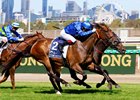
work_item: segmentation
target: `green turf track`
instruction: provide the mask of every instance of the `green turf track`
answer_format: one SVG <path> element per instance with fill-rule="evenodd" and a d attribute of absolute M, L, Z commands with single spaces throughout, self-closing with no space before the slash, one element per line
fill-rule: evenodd
<path fill-rule="evenodd" d="M 7 82 L 0 84 L 0 100 L 140 100 L 140 84 L 120 84 L 121 88 L 117 89 L 113 87 L 112 91 L 108 90 L 107 85 L 108 84 L 106 84 L 100 88 L 99 89 L 95 88 L 95 86 L 96 84 L 89 83 L 92 87 L 91 89 L 87 89 L 82 86 L 78 86 L 73 84 L 74 83 L 70 83 L 71 85 L 71 87 L 64 87 L 63 85 L 63 91 L 62 95 L 56 95 L 53 89 L 51 84 L 48 82 L 49 83 L 42 82 L 44 83 L 38 82 L 16 82 L 16 89 L 14 90 L 11 89 L 11 85 L 10 82 Z"/>

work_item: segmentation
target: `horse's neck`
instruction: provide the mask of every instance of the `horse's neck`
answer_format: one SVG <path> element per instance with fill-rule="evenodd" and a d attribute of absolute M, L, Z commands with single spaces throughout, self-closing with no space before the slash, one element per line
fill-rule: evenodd
<path fill-rule="evenodd" d="M 99 51 L 103 52 L 110 46 L 105 46 L 105 43 L 101 40 L 99 40 L 96 45 L 95 48 L 97 48 Z"/>
<path fill-rule="evenodd" d="M 84 42 L 82 42 L 84 46 L 84 48 L 88 51 L 92 50 L 93 49 L 93 45 L 95 45 L 98 40 L 98 38 L 96 34 L 93 34 L 87 38 Z"/>
<path fill-rule="evenodd" d="M 99 65 L 101 62 L 102 54 L 103 56 L 104 52 L 109 46 L 105 46 L 104 42 L 101 40 L 99 40 L 95 46 L 92 47 L 94 47 L 93 56 L 94 62 Z"/>

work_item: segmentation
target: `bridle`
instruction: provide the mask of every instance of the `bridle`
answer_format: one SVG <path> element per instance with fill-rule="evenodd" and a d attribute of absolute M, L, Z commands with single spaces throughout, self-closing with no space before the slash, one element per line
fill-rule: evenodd
<path fill-rule="evenodd" d="M 109 46 L 114 49 L 118 49 L 116 47 L 120 42 L 121 44 L 120 39 L 115 33 L 110 30 L 105 30 L 101 27 L 99 28 L 103 31 L 104 31 L 105 34 L 110 34 L 108 33 L 111 32 L 112 36 L 109 37 L 110 38 L 102 39 L 98 31 L 96 29 L 96 34 L 99 39 L 101 39 L 105 47 L 106 45 L 108 47 Z M 104 53 L 102 52 L 96 48 L 94 49 L 99 53 Z M 114 42 L 113 40 L 114 36 L 117 37 L 116 41 Z M 105 36 L 108 37 L 107 35 Z M 113 42 L 112 43 L 112 41 L 113 41 Z"/>

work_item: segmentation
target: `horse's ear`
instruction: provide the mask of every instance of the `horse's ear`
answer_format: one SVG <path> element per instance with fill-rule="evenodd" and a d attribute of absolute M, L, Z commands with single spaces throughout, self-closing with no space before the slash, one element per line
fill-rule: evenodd
<path fill-rule="evenodd" d="M 40 32 L 36 31 L 37 34 Z"/>
<path fill-rule="evenodd" d="M 106 32 L 108 29 L 107 30 L 108 26 L 106 24 L 102 23 L 98 23 L 97 22 L 96 27 L 100 28 L 99 27 L 105 30 Z"/>
<path fill-rule="evenodd" d="M 97 29 L 98 28 L 100 27 L 99 23 L 95 23 L 94 25 Z"/>
<path fill-rule="evenodd" d="M 36 34 L 42 34 L 42 32 L 40 32 L 36 31 Z"/>

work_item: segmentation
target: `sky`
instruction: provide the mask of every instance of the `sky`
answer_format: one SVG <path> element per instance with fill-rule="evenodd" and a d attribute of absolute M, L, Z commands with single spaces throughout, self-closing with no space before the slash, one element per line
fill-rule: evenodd
<path fill-rule="evenodd" d="M 140 11 L 140 0 L 87 0 L 88 2 L 88 8 L 91 8 L 96 6 L 101 5 L 104 3 L 110 2 L 115 4 L 117 7 L 118 8 L 123 9 L 127 12 L 130 13 L 132 10 L 136 10 Z M 53 6 L 54 9 L 59 9 L 63 11 L 65 11 L 65 7 L 67 0 L 48 0 L 48 7 L 49 5 Z M 40 12 L 42 9 L 42 0 L 30 0 L 31 4 L 31 10 L 36 13 Z M 14 5 L 14 12 L 16 11 L 20 11 L 21 5 L 21 0 L 15 0 Z M 73 0 L 82 8 L 83 6 L 83 2 L 86 0 Z"/>

